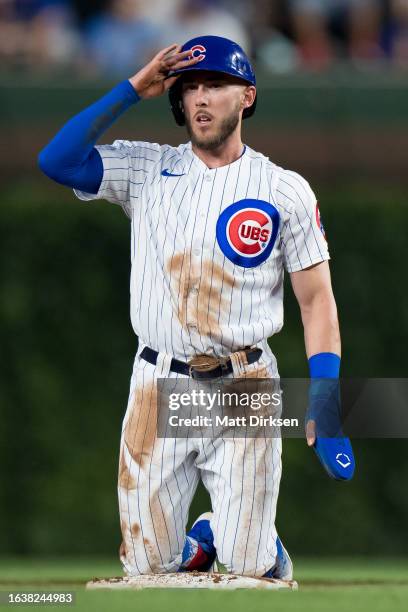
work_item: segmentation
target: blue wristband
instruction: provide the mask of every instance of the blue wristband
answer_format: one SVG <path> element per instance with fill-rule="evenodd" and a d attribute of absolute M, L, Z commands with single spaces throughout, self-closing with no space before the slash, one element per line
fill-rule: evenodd
<path fill-rule="evenodd" d="M 311 378 L 339 378 L 340 366 L 341 359 L 337 354 L 329 352 L 322 352 L 309 357 L 309 369 Z"/>

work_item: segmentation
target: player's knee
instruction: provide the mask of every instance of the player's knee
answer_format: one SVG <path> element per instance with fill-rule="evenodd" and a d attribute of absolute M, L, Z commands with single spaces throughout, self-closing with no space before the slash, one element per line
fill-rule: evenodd
<path fill-rule="evenodd" d="M 147 551 L 142 547 L 138 547 L 137 549 L 127 548 L 120 556 L 120 560 L 125 571 L 128 576 L 139 576 L 143 574 L 161 574 L 170 570 L 166 569 L 172 564 L 170 559 L 163 560 L 157 552 L 152 551 Z M 176 571 L 177 567 L 173 569 Z"/>
<path fill-rule="evenodd" d="M 130 538 L 124 537 L 119 553 L 121 563 L 125 573 L 129 576 L 134 576 L 150 574 L 166 573 L 170 571 L 174 572 L 178 570 L 181 559 L 181 555 L 175 558 L 161 550 L 158 547 L 149 537 L 138 537 L 137 535 Z"/>
<path fill-rule="evenodd" d="M 234 556 L 224 557 L 218 553 L 217 559 L 227 571 L 229 574 L 240 575 L 251 577 L 260 577 L 264 575 L 266 569 L 262 566 L 257 566 L 256 559 L 252 559 L 247 556 Z"/>
<path fill-rule="evenodd" d="M 264 565 L 260 562 L 262 557 L 258 550 L 249 546 L 248 547 L 238 546 L 220 546 L 217 550 L 217 561 L 220 562 L 229 574 L 236 574 L 240 576 L 263 576 L 266 570 Z M 271 560 L 271 566 L 273 563 Z"/>
<path fill-rule="evenodd" d="M 136 560 L 133 556 L 126 556 L 125 558 L 121 558 L 121 563 L 125 573 L 128 577 L 133 577 L 141 575 L 150 575 L 155 574 L 162 573 L 161 567 L 159 564 L 155 564 L 153 560 L 144 559 L 140 559 Z"/>

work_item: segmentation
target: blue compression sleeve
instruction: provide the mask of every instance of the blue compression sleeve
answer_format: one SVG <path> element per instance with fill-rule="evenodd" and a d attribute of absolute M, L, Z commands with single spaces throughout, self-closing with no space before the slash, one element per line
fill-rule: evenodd
<path fill-rule="evenodd" d="M 339 435 L 341 428 L 340 390 L 339 381 L 340 357 L 333 353 L 320 353 L 310 357 L 309 362 L 310 373 L 311 379 L 309 393 L 309 406 L 306 416 L 307 420 L 314 419 L 316 426 L 316 433 L 317 437 L 335 437 Z"/>
<path fill-rule="evenodd" d="M 103 167 L 102 160 L 97 150 L 94 146 L 99 137 L 110 127 L 112 123 L 132 105 L 140 100 L 139 96 L 128 80 L 120 83 L 106 95 L 67 122 L 46 147 L 40 152 L 38 160 L 39 166 L 46 175 L 61 184 L 94 194 L 98 192 L 103 176 Z"/>
<path fill-rule="evenodd" d="M 311 380 L 309 395 L 309 406 L 306 416 L 306 422 L 310 419 L 315 420 L 316 432 L 316 439 L 314 445 L 314 449 L 318 458 L 328 474 L 336 480 L 350 480 L 353 476 L 355 468 L 355 460 L 350 440 L 342 434 L 339 376 L 341 358 L 333 353 L 319 353 L 309 358 L 309 365 Z"/>

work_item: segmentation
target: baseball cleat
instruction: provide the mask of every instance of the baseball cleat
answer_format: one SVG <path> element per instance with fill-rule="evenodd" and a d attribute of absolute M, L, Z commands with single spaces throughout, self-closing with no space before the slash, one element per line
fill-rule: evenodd
<path fill-rule="evenodd" d="M 265 573 L 263 577 L 277 579 L 285 581 L 293 581 L 293 564 L 287 551 L 283 545 L 279 537 L 278 536 L 276 541 L 277 549 L 277 555 L 275 565 L 269 570 Z"/>
<path fill-rule="evenodd" d="M 212 517 L 212 512 L 207 512 L 202 514 L 198 517 L 189 531 L 188 531 L 182 553 L 182 560 L 179 571 L 196 571 L 207 572 L 212 569 L 216 555 L 216 550 L 213 543 L 213 534 L 209 524 Z"/>

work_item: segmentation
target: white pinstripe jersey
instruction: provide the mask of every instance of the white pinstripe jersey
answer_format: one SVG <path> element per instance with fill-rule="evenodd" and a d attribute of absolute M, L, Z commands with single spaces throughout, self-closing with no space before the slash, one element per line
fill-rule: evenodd
<path fill-rule="evenodd" d="M 268 353 L 267 338 L 278 332 L 283 324 L 283 273 L 301 270 L 329 258 L 327 244 L 321 229 L 315 195 L 306 181 L 298 174 L 278 167 L 266 157 L 247 147 L 239 159 L 223 167 L 210 169 L 194 154 L 190 142 L 176 147 L 142 142 L 116 141 L 111 145 L 96 146 L 103 160 L 104 171 L 102 183 L 96 195 L 75 191 L 82 200 L 104 199 L 120 205 L 131 220 L 131 318 L 133 327 L 141 342 L 184 361 L 199 353 L 225 356 L 246 346 L 257 344 Z"/>

